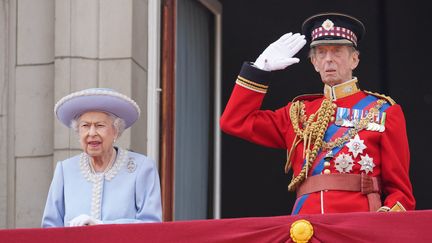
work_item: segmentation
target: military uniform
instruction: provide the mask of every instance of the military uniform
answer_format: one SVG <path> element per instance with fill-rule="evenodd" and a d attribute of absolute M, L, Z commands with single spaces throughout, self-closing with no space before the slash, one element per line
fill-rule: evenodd
<path fill-rule="evenodd" d="M 290 152 L 290 161 L 294 176 L 298 175 L 305 164 L 305 149 L 315 147 L 307 144 L 309 139 L 300 137 L 298 130 L 306 129 L 309 118 L 319 110 L 324 100 L 331 101 L 332 118 L 325 130 L 324 138 L 310 168 L 307 168 L 307 178 L 295 188 L 298 196 L 292 214 L 353 212 L 360 211 L 375 211 L 383 205 L 386 210 L 396 205 L 407 210 L 412 210 L 416 207 L 409 176 L 409 154 L 404 115 L 400 106 L 387 97 L 358 90 L 356 78 L 333 87 L 325 86 L 324 95 L 309 95 L 299 97 L 276 111 L 259 110 L 268 87 L 268 78 L 269 72 L 258 69 L 250 63 L 244 63 L 231 96 L 220 121 L 221 129 L 227 133 L 264 146 L 285 149 Z"/>

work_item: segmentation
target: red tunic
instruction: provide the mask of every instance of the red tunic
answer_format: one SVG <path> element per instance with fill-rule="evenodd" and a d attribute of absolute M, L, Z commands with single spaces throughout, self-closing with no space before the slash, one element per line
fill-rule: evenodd
<path fill-rule="evenodd" d="M 336 158 L 343 153 L 350 156 L 353 160 L 352 169 L 342 173 L 363 174 L 381 178 L 382 204 L 391 208 L 399 201 L 406 210 L 414 210 L 415 202 L 409 177 L 409 152 L 404 115 L 400 106 L 396 104 L 392 105 L 385 104 L 380 111 L 386 113 L 385 128 L 384 132 L 363 130 L 357 134 L 366 147 L 355 156 L 346 144 L 336 151 L 327 168 L 322 163 L 323 154 L 318 154 L 309 172 L 309 176 L 322 174 L 325 169 L 329 169 L 331 174 L 340 172 L 335 164 Z M 227 133 L 264 146 L 289 150 L 296 135 L 292 126 L 289 112 L 292 102 L 275 111 L 260 109 L 266 90 L 268 72 L 257 69 L 246 63 L 243 66 L 231 96 L 220 121 L 221 129 Z M 369 211 L 368 201 L 366 196 L 360 192 L 336 191 L 322 191 L 308 194 L 298 197 L 292 214 L 323 213 L 333 213 Z M 333 101 L 338 107 L 368 110 L 373 102 L 380 99 L 360 91 L 352 95 Z M 300 142 L 291 158 L 293 172 L 296 176 L 301 170 L 303 165 L 303 142 Z M 320 96 L 304 101 L 307 118 L 318 110 L 324 98 Z M 332 141 L 342 135 L 348 128 L 339 127 L 331 122 L 326 132 L 326 139 Z M 372 159 L 374 166 L 372 170 L 366 171 L 359 162 L 367 156 Z"/>

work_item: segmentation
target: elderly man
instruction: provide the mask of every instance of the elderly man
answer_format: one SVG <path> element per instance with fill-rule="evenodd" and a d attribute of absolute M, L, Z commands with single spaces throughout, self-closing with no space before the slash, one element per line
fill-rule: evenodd
<path fill-rule="evenodd" d="M 302 25 L 303 35 L 288 33 L 267 47 L 254 63 L 244 63 L 236 82 L 233 92 L 220 121 L 222 130 L 227 133 L 264 146 L 286 149 L 288 153 L 285 173 L 293 168 L 293 178 L 287 189 L 297 192 L 297 199 L 292 214 L 353 212 L 366 211 L 397 211 L 414 210 L 415 202 L 409 177 L 409 153 L 404 116 L 401 107 L 389 97 L 361 90 L 357 78 L 353 76 L 353 71 L 359 64 L 358 44 L 365 32 L 364 24 L 354 17 L 338 13 L 322 13 L 308 18 Z M 298 96 L 285 106 L 275 111 L 259 109 L 268 87 L 267 77 L 271 71 L 284 69 L 292 64 L 300 62 L 298 58 L 293 57 L 306 43 L 305 37 L 310 43 L 310 59 L 324 84 L 324 94 Z"/>

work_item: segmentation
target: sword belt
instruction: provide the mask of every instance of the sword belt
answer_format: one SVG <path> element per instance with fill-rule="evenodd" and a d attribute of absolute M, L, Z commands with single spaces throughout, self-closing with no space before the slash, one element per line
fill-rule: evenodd
<path fill-rule="evenodd" d="M 365 174 L 322 174 L 309 177 L 301 184 L 297 190 L 297 197 L 314 192 L 332 190 L 360 192 L 368 197 L 369 209 L 372 213 L 376 211 L 382 206 L 380 195 L 380 182 L 379 178 L 369 176 Z"/>

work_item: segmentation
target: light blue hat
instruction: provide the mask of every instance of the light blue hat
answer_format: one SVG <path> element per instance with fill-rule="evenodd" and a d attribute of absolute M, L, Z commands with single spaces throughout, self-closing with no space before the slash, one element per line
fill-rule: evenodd
<path fill-rule="evenodd" d="M 72 120 L 89 111 L 100 111 L 110 113 L 124 120 L 126 125 L 125 128 L 129 127 L 140 117 L 140 109 L 136 102 L 130 98 L 112 89 L 102 88 L 92 88 L 72 93 L 64 97 L 57 102 L 54 108 L 55 115 L 59 120 L 61 122 L 69 128 Z"/>

